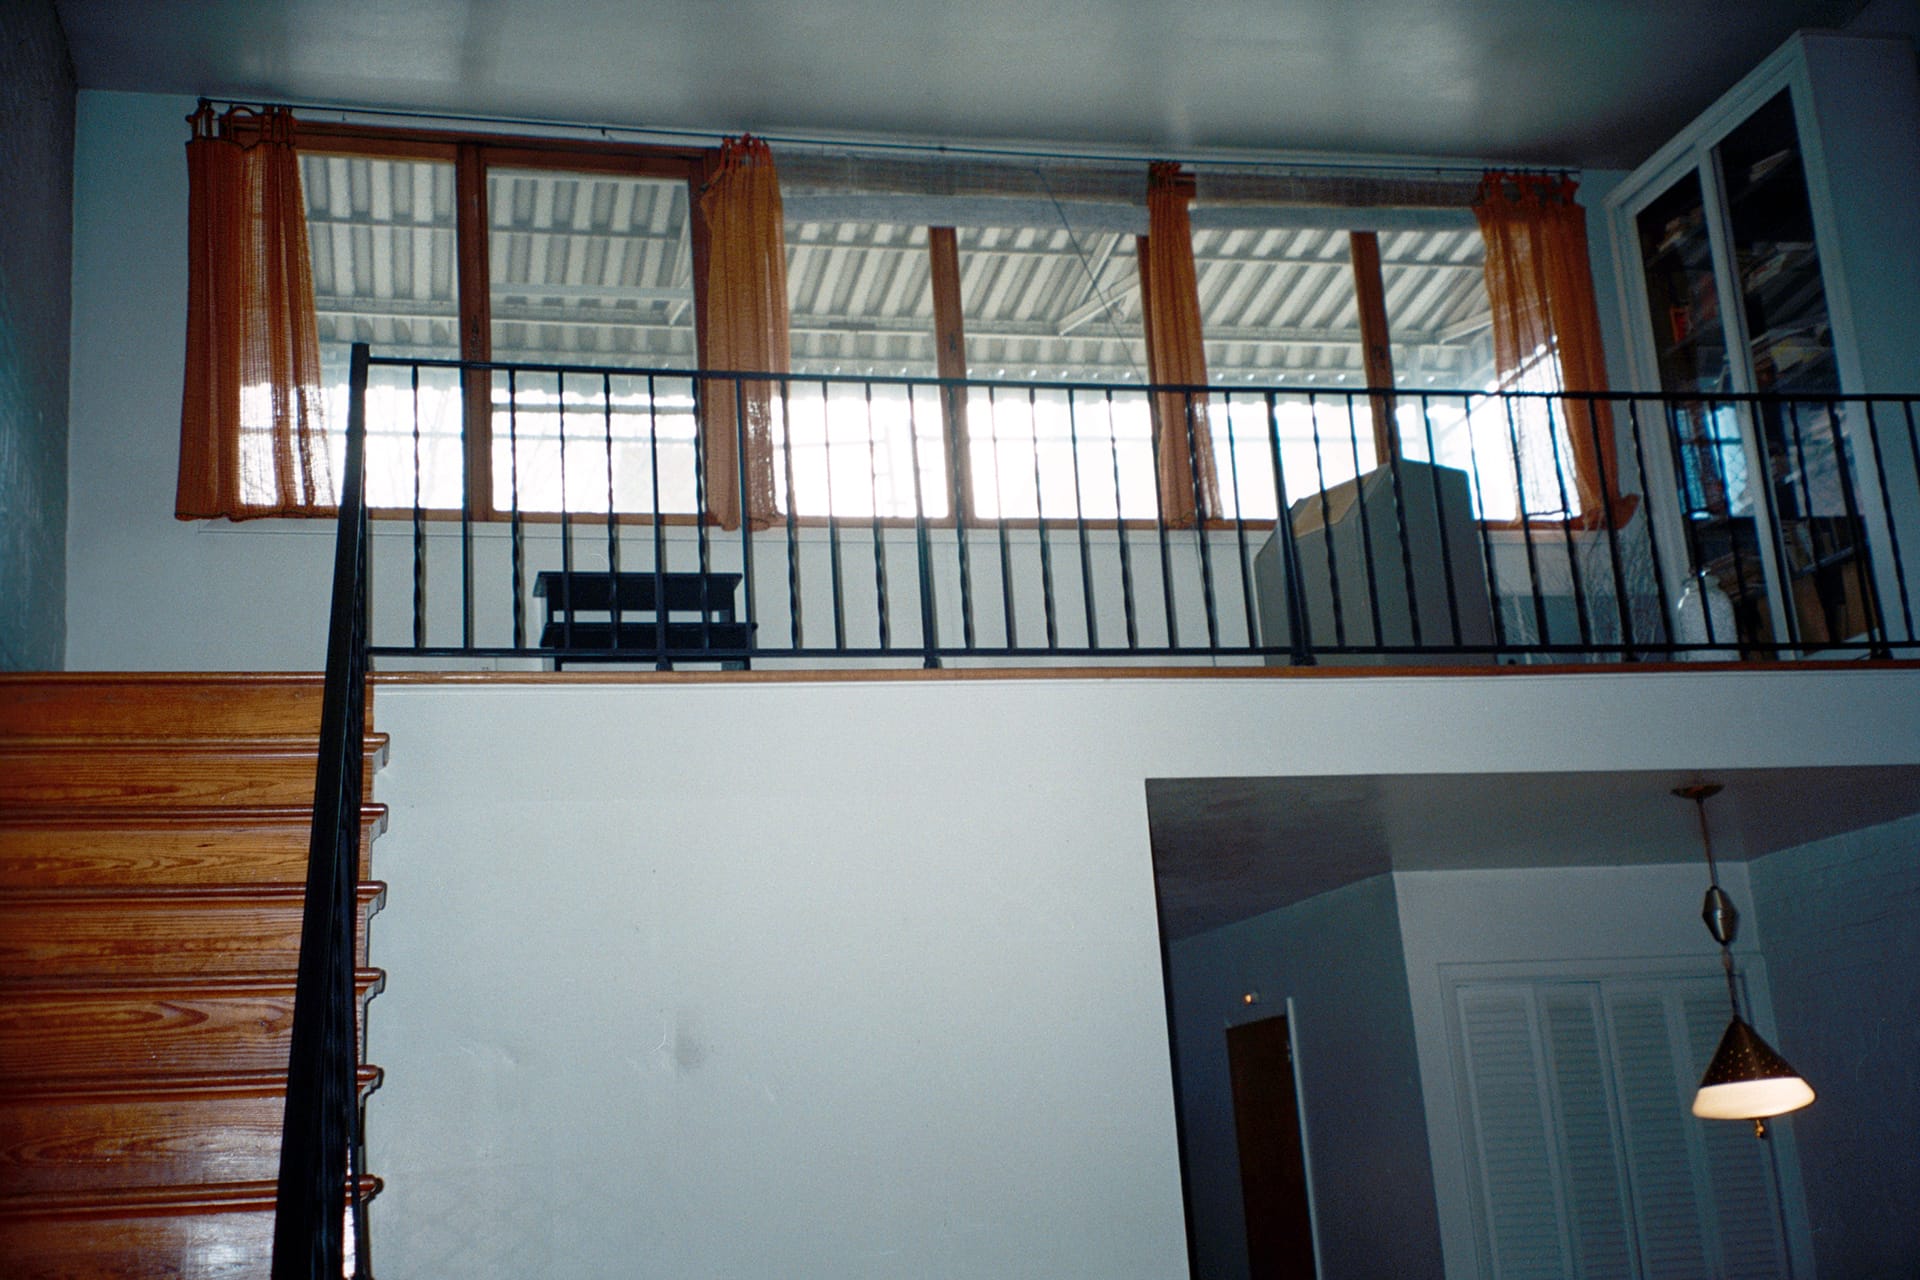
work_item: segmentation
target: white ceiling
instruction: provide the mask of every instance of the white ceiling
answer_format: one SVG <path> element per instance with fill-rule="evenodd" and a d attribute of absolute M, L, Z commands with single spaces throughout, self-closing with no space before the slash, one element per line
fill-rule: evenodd
<path fill-rule="evenodd" d="M 1661 864 L 1702 860 L 1695 807 L 1671 795 L 1672 788 L 1702 780 L 1720 781 L 1726 789 L 1706 803 L 1717 857 L 1736 862 L 1920 812 L 1920 767 L 1889 766 L 1782 770 L 1726 770 L 1707 775 L 1667 771 L 1149 780 L 1147 788 L 1150 826 L 1164 931 L 1176 939 L 1278 908 L 1389 871 Z"/>
<path fill-rule="evenodd" d="M 712 131 L 1057 141 L 1142 149 L 1185 157 L 1210 148 L 1473 157 L 1599 168 L 1634 165 L 1798 27 L 1842 25 L 1864 0 L 1085 0 L 932 2 L 921 0 L 562 0 L 57 0 L 81 86 Z"/>

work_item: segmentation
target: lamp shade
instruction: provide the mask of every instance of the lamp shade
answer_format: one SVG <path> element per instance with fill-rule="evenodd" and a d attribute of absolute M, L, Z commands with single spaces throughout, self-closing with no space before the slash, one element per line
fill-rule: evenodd
<path fill-rule="evenodd" d="M 1815 1100 L 1815 1090 L 1737 1014 L 1732 1020 L 1704 1074 L 1691 1110 L 1695 1116 L 1712 1119 L 1760 1119 L 1790 1112 L 1806 1106 Z"/>

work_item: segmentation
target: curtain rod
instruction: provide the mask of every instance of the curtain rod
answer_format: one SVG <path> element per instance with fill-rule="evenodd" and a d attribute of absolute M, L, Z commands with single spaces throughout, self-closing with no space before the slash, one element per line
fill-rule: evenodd
<path fill-rule="evenodd" d="M 947 143 L 756 132 L 752 135 L 772 144 L 796 147 L 879 152 L 931 157 L 1131 164 L 1160 158 L 1202 168 L 1366 174 L 1427 174 L 1445 177 L 1478 177 L 1488 171 L 1574 178 L 1580 171 L 1574 168 L 1515 165 L 1496 162 L 1393 156 L 1364 160 L 1316 158 L 1280 153 L 1266 159 L 1195 152 L 1087 148 L 1082 150 L 1008 144 Z M 568 121 L 536 117 L 490 116 L 412 109 L 355 107 L 338 104 L 286 102 L 273 103 L 218 97 L 201 97 L 201 104 L 261 109 L 272 104 L 297 112 L 312 111 L 354 116 L 461 124 L 551 129 L 597 134 L 611 142 L 616 134 L 636 139 L 677 140 L 713 145 L 729 134 L 724 131 Z"/>

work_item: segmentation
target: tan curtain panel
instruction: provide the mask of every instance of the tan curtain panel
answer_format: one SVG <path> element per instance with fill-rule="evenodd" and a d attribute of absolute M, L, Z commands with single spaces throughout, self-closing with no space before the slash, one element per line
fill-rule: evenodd
<path fill-rule="evenodd" d="M 1148 189 L 1149 232 L 1139 243 L 1142 306 L 1149 381 L 1158 384 L 1203 386 L 1207 380 L 1189 211 L 1194 192 L 1194 177 L 1169 162 L 1150 166 Z M 1220 503 L 1205 394 L 1166 392 L 1153 397 L 1156 463 L 1163 518 L 1169 526 L 1184 527 L 1219 514 Z"/>
<path fill-rule="evenodd" d="M 1566 176 L 1488 172 L 1476 196 L 1473 208 L 1486 244 L 1485 275 L 1492 311 L 1496 366 L 1502 386 L 1541 385 L 1526 375 L 1544 357 L 1557 359 L 1560 389 L 1604 393 L 1607 383 L 1590 263 L 1584 210 L 1575 201 L 1576 182 Z M 1619 501 L 1612 416 L 1607 404 L 1573 399 L 1551 401 L 1558 440 L 1533 447 L 1556 447 L 1575 477 L 1581 516 L 1601 519 L 1607 497 Z"/>
<path fill-rule="evenodd" d="M 189 300 L 176 516 L 185 519 L 331 514 L 335 498 L 330 466 L 306 224 L 291 115 L 285 109 L 231 110 L 220 117 L 205 105 L 189 119 Z"/>
<path fill-rule="evenodd" d="M 726 139 L 702 191 L 699 204 L 708 229 L 703 357 L 706 367 L 719 371 L 786 373 L 790 367 L 789 318 L 782 203 L 773 160 L 764 141 L 745 137 Z M 709 381 L 703 385 L 702 420 L 709 519 L 730 530 L 740 527 L 742 496 L 749 528 L 764 528 L 776 520 L 773 437 L 780 406 L 777 383 L 754 381 Z"/>

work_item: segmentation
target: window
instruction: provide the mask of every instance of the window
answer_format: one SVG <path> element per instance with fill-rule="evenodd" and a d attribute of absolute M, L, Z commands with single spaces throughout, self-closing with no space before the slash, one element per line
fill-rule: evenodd
<path fill-rule="evenodd" d="M 299 132 L 321 351 L 332 421 L 345 421 L 347 360 L 352 343 L 369 342 L 381 355 L 690 370 L 697 364 L 690 189 L 697 153 L 532 139 L 471 139 L 441 134 L 303 123 Z M 476 516 L 560 511 L 690 513 L 696 508 L 692 378 L 496 373 L 490 385 L 462 386 L 454 369 L 375 369 L 368 394 L 368 497 L 374 509 L 458 510 L 471 485 Z"/>
<path fill-rule="evenodd" d="M 883 379 L 938 377 L 928 228 L 900 223 L 805 221 L 786 224 L 792 368 L 795 373 L 881 382 L 796 381 L 788 384 L 782 408 L 784 428 L 775 441 L 775 485 L 780 508 L 807 517 L 946 518 L 949 514 L 949 453 L 940 396 L 931 388 L 912 389 Z"/>
<path fill-rule="evenodd" d="M 1017 225 L 959 228 L 955 239 L 968 368 L 979 378 L 1119 384 L 1147 382 L 1134 234 L 1093 225 L 1075 226 L 1068 211 L 1062 223 L 1047 227 Z M 1145 393 L 1038 390 L 1032 393 L 974 388 L 967 399 L 968 467 L 974 513 L 985 519 L 1152 519 L 1157 511 L 1150 408 Z"/>
<path fill-rule="evenodd" d="M 346 351 L 362 340 L 383 354 L 658 370 L 656 375 L 495 374 L 491 386 L 461 386 L 453 369 L 379 370 L 370 392 L 369 497 L 375 508 L 455 511 L 471 487 L 478 517 L 570 511 L 692 515 L 701 463 L 694 377 L 701 303 L 692 186 L 700 152 L 303 124 L 301 142 L 323 362 L 336 421 L 344 418 Z M 1159 511 L 1150 401 L 1136 386 L 1147 382 L 1137 245 L 1144 210 L 1092 199 L 963 201 L 969 226 L 927 226 L 928 198 L 806 191 L 786 227 L 793 380 L 781 385 L 774 422 L 776 507 L 799 518 L 951 519 L 957 509 L 978 519 L 1151 521 Z M 1346 396 L 1368 382 L 1367 343 L 1349 231 L 1316 212 L 1289 226 L 1285 209 L 1199 206 L 1192 241 L 1210 382 L 1220 388 L 1207 402 L 1224 517 L 1257 520 L 1379 465 L 1371 406 Z M 1473 228 L 1443 226 L 1378 232 L 1379 290 L 1396 391 L 1390 414 L 1405 456 L 1467 471 L 1479 515 L 1496 522 L 1579 514 L 1557 401 L 1497 401 L 1482 239 Z M 894 380 L 946 378 L 1104 384 L 1101 390 L 910 389 Z M 1557 365 L 1546 357 L 1508 383 L 1556 391 Z"/>

